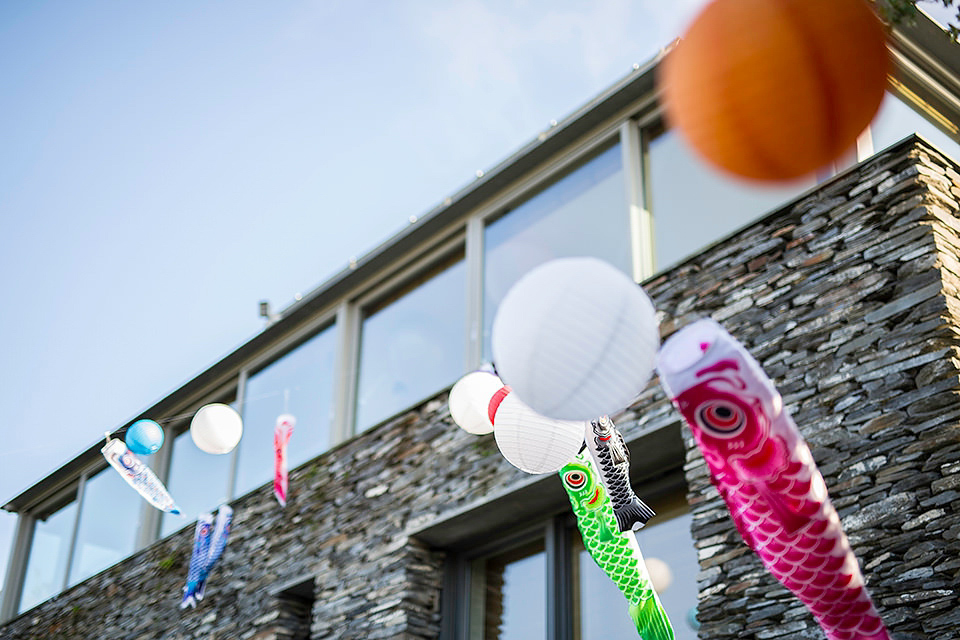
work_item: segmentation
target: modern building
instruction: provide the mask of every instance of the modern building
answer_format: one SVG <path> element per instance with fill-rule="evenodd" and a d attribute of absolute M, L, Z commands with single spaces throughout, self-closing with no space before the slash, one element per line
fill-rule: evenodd
<path fill-rule="evenodd" d="M 115 431 L 118 435 L 140 417 L 162 422 L 168 442 L 150 463 L 191 519 L 166 515 L 146 504 L 106 465 L 97 443 L 3 506 L 20 517 L 3 588 L 1 638 L 561 638 L 636 637 L 622 597 L 586 555 L 557 476 L 523 474 L 500 457 L 492 436 L 472 436 L 453 425 L 446 402 L 451 384 L 489 359 L 492 316 L 509 286 L 529 268 L 550 258 L 574 255 L 600 256 L 632 276 L 657 304 L 662 338 L 698 317 L 713 316 L 750 349 L 775 381 L 818 462 L 879 609 L 898 638 L 948 638 L 960 627 L 960 207 L 960 47 L 922 15 L 917 24 L 896 29 L 890 43 L 895 65 L 884 106 L 848 164 L 808 181 L 773 189 L 741 184 L 709 172 L 664 125 L 654 80 L 659 57 L 632 73 L 369 254 L 280 313 L 261 333 Z M 637 535 L 679 638 L 821 638 L 819 629 L 803 605 L 768 575 L 737 534 L 687 429 L 654 379 L 629 409 L 613 417 L 629 441 L 634 488 L 659 514 Z M 193 540 L 193 516 L 226 502 L 236 510 L 229 544 L 197 609 L 178 608 Z M 193 413 L 209 402 L 231 403 L 244 415 L 244 437 L 234 453 L 216 457 L 197 450 L 187 431 Z M 272 495 L 273 422 L 285 411 L 296 416 L 289 503 L 282 509 Z"/>

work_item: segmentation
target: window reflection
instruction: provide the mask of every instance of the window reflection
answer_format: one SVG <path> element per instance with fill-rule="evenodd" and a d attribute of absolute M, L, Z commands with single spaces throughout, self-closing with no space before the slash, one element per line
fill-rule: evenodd
<path fill-rule="evenodd" d="M 78 527 L 76 545 L 70 571 L 69 585 L 73 585 L 121 560 L 134 551 L 137 528 L 143 500 L 112 468 L 108 467 L 86 481 L 84 488 L 81 512 Z"/>
<path fill-rule="evenodd" d="M 497 307 L 510 287 L 529 270 L 551 259 L 575 256 L 591 256 L 601 258 L 630 274 L 632 270 L 629 221 L 620 145 L 616 143 L 486 227 L 484 239 L 484 359 L 491 360 L 490 332 Z"/>
<path fill-rule="evenodd" d="M 357 432 L 370 427 L 455 382 L 465 369 L 465 267 L 462 259 L 457 257 L 456 261 L 414 288 L 368 312 L 362 327 L 356 411 Z"/>
<path fill-rule="evenodd" d="M 295 428 L 288 446 L 288 466 L 292 469 L 328 449 L 331 443 L 334 353 L 336 338 L 335 328 L 331 326 L 249 378 L 246 385 L 243 419 L 244 431 L 238 450 L 235 495 L 241 495 L 272 479 L 274 471 L 274 452 L 273 435 L 277 417 L 287 412 L 296 418 Z"/>
<path fill-rule="evenodd" d="M 33 537 L 27 564 L 19 610 L 23 612 L 44 601 L 61 591 L 65 577 L 73 529 L 76 518 L 77 506 L 76 502 L 71 502 L 42 520 L 35 522 Z"/>
<path fill-rule="evenodd" d="M 678 135 L 668 130 L 648 143 L 648 205 L 653 215 L 656 270 L 661 271 L 774 209 L 816 184 L 813 176 L 785 185 L 772 185 L 740 181 L 721 173 L 702 162 Z"/>
<path fill-rule="evenodd" d="M 475 581 L 478 576 L 482 579 L 482 594 L 476 592 L 473 597 L 482 611 L 482 634 L 474 633 L 471 637 L 480 637 L 484 640 L 533 640 L 546 638 L 546 556 L 542 539 L 514 549 L 501 555 L 477 560 L 474 565 Z"/>
<path fill-rule="evenodd" d="M 697 603 L 697 579 L 699 565 L 690 529 L 692 520 L 691 513 L 679 513 L 678 509 L 686 509 L 678 504 L 665 509 L 658 505 L 658 516 L 636 536 L 653 582 L 676 634 L 676 640 L 697 640 L 697 633 L 688 620 Z M 574 536 L 574 570 L 577 574 L 573 582 L 580 594 L 573 596 L 576 607 L 576 626 L 580 640 L 605 640 L 609 638 L 636 637 L 636 629 L 628 613 L 628 603 L 615 584 L 595 562 L 585 549 L 577 530 Z"/>
<path fill-rule="evenodd" d="M 228 482 L 231 454 L 217 455 L 205 453 L 193 443 L 188 429 L 174 439 L 167 484 L 167 489 L 181 510 L 183 517 L 164 512 L 161 527 L 161 536 L 166 536 L 193 522 L 200 513 L 214 510 L 227 499 Z"/>
<path fill-rule="evenodd" d="M 955 159 L 960 160 L 960 144 L 930 122 L 895 95 L 888 92 L 877 115 L 871 125 L 870 130 L 874 151 L 879 152 L 913 133 L 919 134 L 945 153 Z"/>

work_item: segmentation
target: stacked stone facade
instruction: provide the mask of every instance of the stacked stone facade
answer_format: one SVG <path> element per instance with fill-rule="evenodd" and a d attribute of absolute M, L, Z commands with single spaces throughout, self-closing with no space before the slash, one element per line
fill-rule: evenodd
<path fill-rule="evenodd" d="M 960 361 L 958 355 L 960 268 L 960 177 L 955 166 L 915 138 L 837 178 L 788 207 L 647 284 L 663 316 L 663 335 L 699 316 L 711 315 L 747 346 L 775 382 L 817 460 L 878 607 L 898 640 L 956 637 L 960 626 L 960 540 Z M 694 514 L 693 532 L 701 564 L 699 613 L 701 638 L 823 638 L 804 606 L 765 572 L 758 559 L 741 541 L 689 432 L 685 430 L 689 498 Z"/>
<path fill-rule="evenodd" d="M 819 464 L 880 611 L 899 640 L 953 637 L 960 625 L 960 382 L 960 176 L 957 166 L 914 137 L 842 175 L 643 285 L 658 306 L 663 337 L 698 317 L 712 315 L 749 348 L 776 383 Z M 193 538 L 189 526 L 0 627 L 2 638 L 232 639 L 345 638 L 437 638 L 440 632 L 445 556 L 415 535 L 430 524 L 530 481 L 501 458 L 491 436 L 476 438 L 453 426 L 443 393 L 410 412 L 362 434 L 291 472 L 289 505 L 279 507 L 268 484 L 234 502 L 235 520 L 228 548 L 211 577 L 206 597 L 196 609 L 178 609 Z M 698 557 L 701 639 L 824 637 L 803 606 L 764 571 L 758 559 L 740 540 L 686 426 L 686 476 Z M 616 418 L 629 440 L 680 420 L 654 379 L 632 408 Z"/>

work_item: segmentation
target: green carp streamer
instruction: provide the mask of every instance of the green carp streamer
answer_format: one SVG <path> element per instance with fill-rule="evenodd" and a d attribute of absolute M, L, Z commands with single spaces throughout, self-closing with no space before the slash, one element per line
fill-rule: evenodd
<path fill-rule="evenodd" d="M 611 501 L 607 495 L 589 456 L 589 452 L 584 451 L 577 455 L 576 459 L 562 468 L 559 473 L 564 486 L 570 498 L 585 547 L 597 564 L 613 581 L 629 601 L 629 613 L 642 640 L 674 640 L 675 636 L 672 626 L 652 585 L 633 531 L 619 532 Z"/>

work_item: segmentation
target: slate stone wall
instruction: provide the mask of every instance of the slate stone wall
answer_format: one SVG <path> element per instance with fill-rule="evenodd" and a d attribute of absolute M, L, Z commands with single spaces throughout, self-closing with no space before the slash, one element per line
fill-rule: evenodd
<path fill-rule="evenodd" d="M 960 176 L 955 165 L 914 139 L 819 188 L 816 192 L 646 285 L 663 316 L 663 337 L 697 317 L 710 314 L 748 347 L 774 381 L 817 460 L 878 607 L 898 640 L 959 637 L 960 536 L 960 362 L 958 356 L 960 265 Z M 694 513 L 693 531 L 701 563 L 699 616 L 701 638 L 824 638 L 803 605 L 766 573 L 756 556 L 742 543 L 686 426 L 688 497 Z"/>
<path fill-rule="evenodd" d="M 644 285 L 658 306 L 664 336 L 698 317 L 711 314 L 752 351 L 781 390 L 822 471 L 878 605 L 899 640 L 951 637 L 960 622 L 956 607 L 960 582 L 960 361 L 958 355 L 960 324 L 960 177 L 956 167 L 917 139 L 910 139 Z M 409 535 L 440 517 L 518 485 L 529 478 L 502 460 L 491 437 L 475 438 L 452 425 L 443 393 L 413 411 L 361 435 L 291 472 L 289 505 L 279 508 L 268 485 L 234 502 L 235 518 L 230 543 L 197 610 L 178 609 L 192 541 L 192 529 L 184 529 L 0 627 L 1 638 L 233 639 L 342 638 L 437 638 L 445 556 Z M 823 638 L 803 606 L 764 572 L 758 560 L 739 539 L 690 435 L 686 430 L 686 473 L 700 563 L 700 638 L 715 640 L 738 638 Z M 680 419 L 653 380 L 632 409 L 615 418 L 627 437 Z M 313 604 L 284 589 L 312 581 Z"/>

